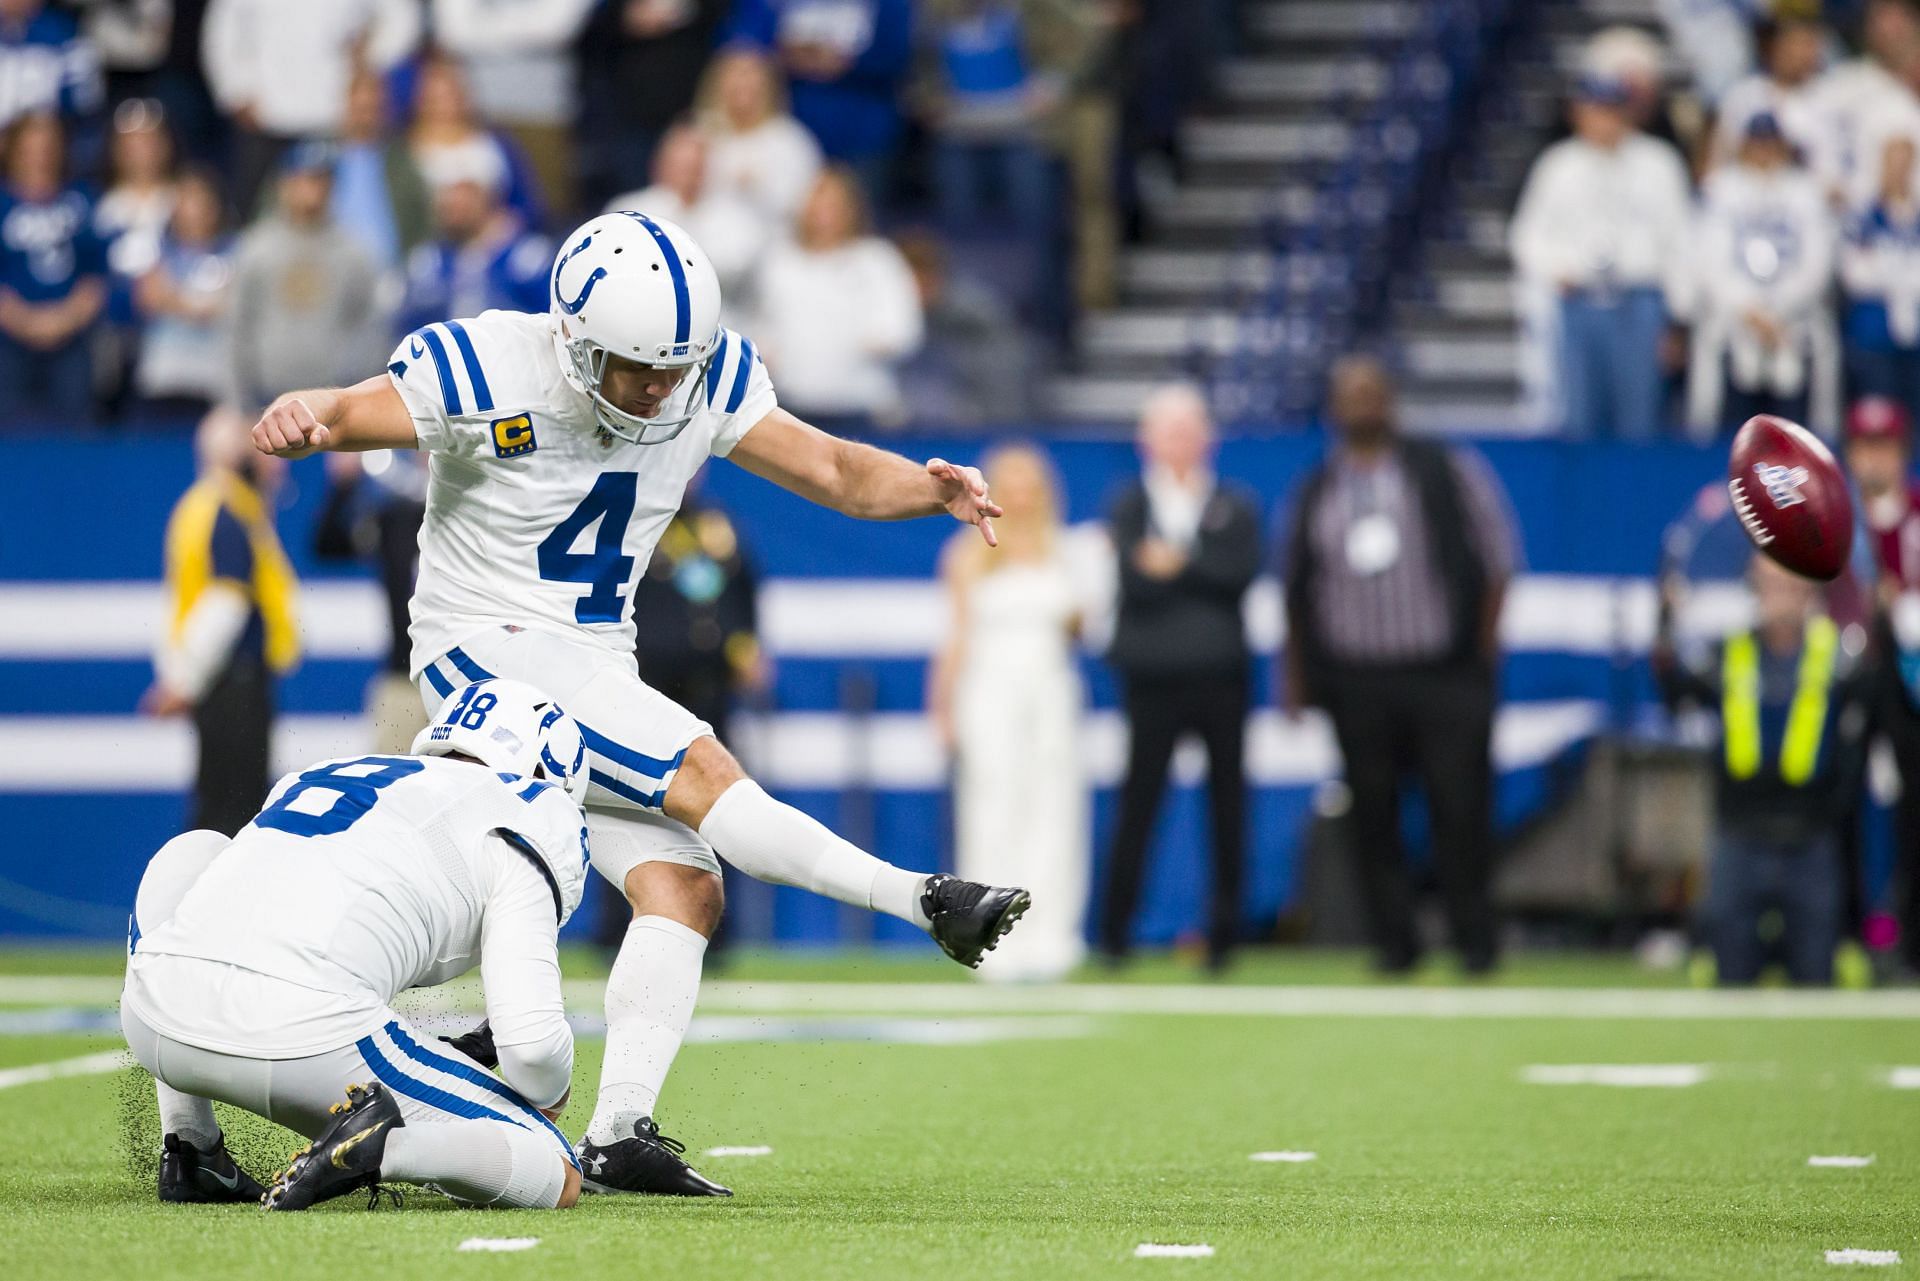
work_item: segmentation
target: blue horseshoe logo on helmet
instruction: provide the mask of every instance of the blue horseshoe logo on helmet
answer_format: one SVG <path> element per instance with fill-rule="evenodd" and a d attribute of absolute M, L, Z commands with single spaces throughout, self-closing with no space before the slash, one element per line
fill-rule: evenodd
<path fill-rule="evenodd" d="M 589 233 L 581 242 L 562 254 L 555 265 L 553 276 L 556 301 L 568 315 L 577 315 L 584 307 L 597 282 L 607 275 L 605 267 L 595 267 L 583 284 L 577 296 L 571 302 L 559 296 L 559 282 L 561 271 L 572 257 L 589 246 L 593 238 L 593 233 Z"/>

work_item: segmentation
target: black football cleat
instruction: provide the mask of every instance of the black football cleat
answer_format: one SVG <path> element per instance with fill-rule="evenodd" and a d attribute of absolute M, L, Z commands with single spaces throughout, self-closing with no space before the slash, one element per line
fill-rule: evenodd
<path fill-rule="evenodd" d="M 945 874 L 930 876 L 921 898 L 921 906 L 931 921 L 931 935 L 949 957 L 968 967 L 978 968 L 986 952 L 991 951 L 1030 907 L 1031 897 L 1025 889 L 989 886 Z"/>
<path fill-rule="evenodd" d="M 583 1138 L 576 1150 L 582 1169 L 582 1187 L 585 1192 L 605 1194 L 640 1194 L 699 1197 L 732 1197 L 732 1190 L 702 1176 L 683 1160 L 685 1144 L 661 1134 L 652 1117 L 642 1117 L 634 1123 L 634 1137 L 602 1146 Z"/>
<path fill-rule="evenodd" d="M 266 1189 L 236 1164 L 221 1138 L 210 1151 L 203 1151 L 178 1135 L 169 1133 L 163 1137 L 163 1148 L 158 1177 L 158 1198 L 165 1203 L 196 1204 L 259 1203 Z"/>
<path fill-rule="evenodd" d="M 332 1106 L 335 1118 L 310 1146 L 295 1155 L 288 1168 L 277 1175 L 263 1197 L 263 1204 L 269 1211 L 297 1211 L 362 1189 L 377 1188 L 387 1135 L 405 1123 L 397 1104 L 382 1086 L 353 1084 L 347 1088 L 347 1102 Z"/>

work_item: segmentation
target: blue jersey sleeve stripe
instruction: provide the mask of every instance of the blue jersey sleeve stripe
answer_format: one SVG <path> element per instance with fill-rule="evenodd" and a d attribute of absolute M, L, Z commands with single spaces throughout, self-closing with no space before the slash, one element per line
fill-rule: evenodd
<path fill-rule="evenodd" d="M 526 1119 L 510 1118 L 527 1128 L 542 1127 L 555 1138 L 570 1163 L 578 1169 L 572 1146 L 556 1125 L 509 1085 L 467 1063 L 423 1049 L 398 1022 L 391 1022 L 384 1028 L 403 1055 L 422 1065 L 433 1068 L 464 1081 L 493 1096 Z"/>
<path fill-rule="evenodd" d="M 708 406 L 712 406 L 718 387 L 722 370 L 729 350 L 729 336 L 727 331 L 723 329 L 720 334 L 719 343 L 710 360 L 706 374 L 705 398 Z"/>
<path fill-rule="evenodd" d="M 429 326 L 416 331 L 416 335 L 424 341 L 431 355 L 437 371 L 445 409 L 450 416 L 457 416 L 463 412 L 458 387 L 455 381 L 449 357 L 444 344 L 433 328 Z"/>
<path fill-rule="evenodd" d="M 676 323 L 675 344 L 689 342 L 691 330 L 691 313 L 690 292 L 684 266 L 672 241 L 658 224 L 645 215 L 635 214 L 635 218 L 649 231 L 662 252 L 674 290 L 676 309 Z"/>
<path fill-rule="evenodd" d="M 751 341 L 743 336 L 741 340 L 741 344 L 736 373 L 725 409 L 728 414 L 736 412 L 743 401 L 750 378 L 751 372 L 756 356 L 755 348 Z"/>
<path fill-rule="evenodd" d="M 429 684 L 440 697 L 444 698 L 452 694 L 455 688 L 451 681 L 439 670 L 437 662 L 428 664 L 422 672 Z"/>
<path fill-rule="evenodd" d="M 494 675 L 484 669 L 460 648 L 456 646 L 450 650 L 445 657 L 455 666 L 457 670 L 471 682 L 478 682 L 494 679 Z"/>
<path fill-rule="evenodd" d="M 463 359 L 475 401 L 476 410 L 481 412 L 492 411 L 494 403 L 476 351 L 463 324 L 457 320 L 446 322 Z"/>

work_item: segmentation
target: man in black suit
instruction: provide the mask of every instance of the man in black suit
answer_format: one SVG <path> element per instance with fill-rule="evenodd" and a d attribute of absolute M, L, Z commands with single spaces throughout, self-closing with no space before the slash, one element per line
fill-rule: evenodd
<path fill-rule="evenodd" d="M 1177 741 L 1187 732 L 1198 734 L 1207 748 L 1213 845 L 1213 876 L 1208 925 L 1208 961 L 1214 970 L 1226 966 L 1237 940 L 1245 841 L 1244 736 L 1249 700 L 1249 657 L 1240 604 L 1260 564 L 1261 532 L 1257 502 L 1249 495 L 1218 484 L 1212 471 L 1213 435 L 1209 412 L 1200 392 L 1189 386 L 1168 386 L 1150 397 L 1142 413 L 1138 437 L 1144 475 L 1116 503 L 1109 522 L 1120 571 L 1119 613 L 1109 659 L 1122 675 L 1131 739 L 1102 920 L 1102 950 L 1111 961 L 1125 958 L 1147 860 L 1147 847 Z"/>

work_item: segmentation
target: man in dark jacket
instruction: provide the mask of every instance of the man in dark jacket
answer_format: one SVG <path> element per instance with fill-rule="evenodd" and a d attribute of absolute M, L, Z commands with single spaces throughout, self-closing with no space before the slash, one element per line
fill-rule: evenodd
<path fill-rule="evenodd" d="M 1151 834 L 1176 744 L 1184 733 L 1198 733 L 1207 748 L 1213 844 L 1213 880 L 1208 923 L 1208 964 L 1217 970 L 1228 962 L 1237 938 L 1245 838 L 1244 732 L 1249 698 L 1249 657 L 1240 603 L 1258 568 L 1262 529 L 1253 498 L 1217 484 L 1211 468 L 1212 428 L 1205 401 L 1191 386 L 1171 386 L 1152 395 L 1143 410 L 1138 434 L 1145 474 L 1116 504 L 1109 520 L 1120 571 L 1119 616 L 1108 658 L 1121 673 L 1132 740 L 1108 878 L 1101 942 L 1109 960 L 1126 956 Z"/>
<path fill-rule="evenodd" d="M 1511 518 L 1499 483 L 1476 455 L 1399 437 L 1391 376 L 1377 360 L 1352 356 L 1335 365 L 1329 407 L 1339 440 L 1329 459 L 1309 476 L 1295 500 L 1284 565 L 1288 641 L 1285 647 L 1284 700 L 1290 714 L 1307 705 L 1323 707 L 1333 721 L 1351 794 L 1351 834 L 1381 969 L 1404 973 L 1420 959 L 1412 890 L 1401 841 L 1400 790 L 1410 774 L 1424 785 L 1432 822 L 1434 860 L 1454 941 L 1469 972 L 1487 972 L 1497 960 L 1496 926 L 1490 892 L 1493 857 L 1491 736 L 1498 650 L 1497 623 L 1515 555 Z"/>

